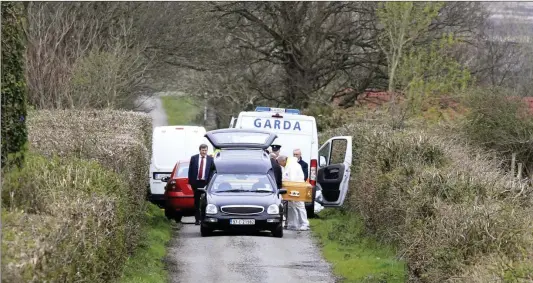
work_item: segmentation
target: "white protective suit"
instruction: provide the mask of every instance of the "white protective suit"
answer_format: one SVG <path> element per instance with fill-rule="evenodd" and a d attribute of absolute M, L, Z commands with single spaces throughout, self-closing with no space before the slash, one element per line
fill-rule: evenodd
<path fill-rule="evenodd" d="M 295 201 L 288 201 L 287 225 L 287 229 L 294 230 L 309 230 L 309 222 L 307 216 L 305 205 L 304 201 L 293 202 Z M 304 175 L 301 166 L 297 161 L 296 157 L 288 157 L 286 165 L 283 169 L 283 180 L 288 181 L 300 182 L 304 182 Z"/>

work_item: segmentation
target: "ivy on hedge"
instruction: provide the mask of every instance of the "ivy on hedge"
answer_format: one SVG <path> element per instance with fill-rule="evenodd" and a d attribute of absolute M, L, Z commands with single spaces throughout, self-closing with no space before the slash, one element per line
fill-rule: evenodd
<path fill-rule="evenodd" d="M 27 131 L 25 121 L 27 112 L 26 107 L 26 100 L 27 92 L 24 71 L 24 57 L 25 45 L 22 24 L 23 18 L 23 10 L 20 2 L 1 2 L 1 18 L 2 16 L 1 37 L 1 72 L 2 76 L 1 81 L 1 165 L 3 169 L 6 164 L 21 166 L 23 159 L 24 148 L 27 141 Z"/>

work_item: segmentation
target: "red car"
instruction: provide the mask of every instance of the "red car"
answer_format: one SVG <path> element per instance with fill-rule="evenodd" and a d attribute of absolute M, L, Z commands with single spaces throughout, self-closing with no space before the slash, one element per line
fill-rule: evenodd
<path fill-rule="evenodd" d="M 169 219 L 173 219 L 179 223 L 183 216 L 194 216 L 194 193 L 188 181 L 188 176 L 189 161 L 179 161 L 175 166 L 169 178 L 164 178 L 161 180 L 167 182 L 164 195 L 165 203 L 165 216 Z"/>

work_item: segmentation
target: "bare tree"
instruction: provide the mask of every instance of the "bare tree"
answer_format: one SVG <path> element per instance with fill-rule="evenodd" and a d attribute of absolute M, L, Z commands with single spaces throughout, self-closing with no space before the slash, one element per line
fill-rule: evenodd
<path fill-rule="evenodd" d="M 145 49 L 144 42 L 134 24 L 134 17 L 141 12 L 137 3 L 85 2 L 30 2 L 25 6 L 28 19 L 26 34 L 28 45 L 26 60 L 30 104 L 38 108 L 104 107 L 128 107 L 129 101 L 137 93 L 143 89 L 144 74 L 150 60 L 140 56 Z"/>
<path fill-rule="evenodd" d="M 521 8 L 520 3 L 491 3 L 490 7 L 497 4 L 497 9 L 491 9 L 490 15 L 486 20 L 474 45 L 461 49 L 462 61 L 471 69 L 479 84 L 491 87 L 504 88 L 518 95 L 532 95 L 531 86 L 531 79 L 533 72 L 533 23 L 525 19 L 517 19 L 511 14 L 494 14 L 497 12 L 501 13 L 506 10 L 519 11 Z"/>
<path fill-rule="evenodd" d="M 234 48 L 251 51 L 256 55 L 255 63 L 264 62 L 282 67 L 284 72 L 284 88 L 283 103 L 292 106 L 308 106 L 310 96 L 323 89 L 339 77 L 343 70 L 347 70 L 361 64 L 366 60 L 366 50 L 372 48 L 372 20 L 368 17 L 369 13 L 364 9 L 367 4 L 352 2 L 232 2 L 215 4 L 216 9 L 220 12 L 224 25 L 230 32 L 231 43 Z"/>

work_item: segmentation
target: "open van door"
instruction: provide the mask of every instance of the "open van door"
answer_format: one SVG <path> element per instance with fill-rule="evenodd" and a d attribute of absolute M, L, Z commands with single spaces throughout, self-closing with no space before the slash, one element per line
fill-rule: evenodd
<path fill-rule="evenodd" d="M 331 138 L 321 146 L 318 152 L 319 157 L 318 166 L 317 183 L 321 186 L 323 200 L 322 205 L 326 207 L 337 207 L 342 206 L 348 191 L 351 171 L 352 157 L 352 136 L 340 136 Z"/>

